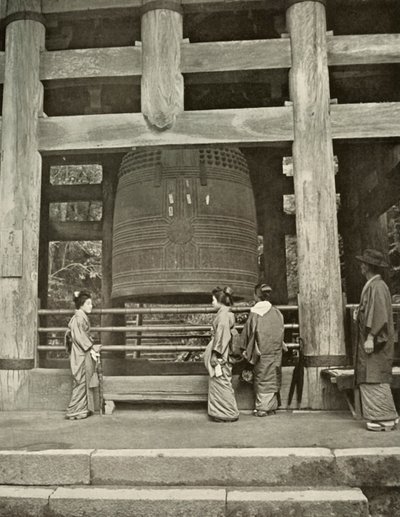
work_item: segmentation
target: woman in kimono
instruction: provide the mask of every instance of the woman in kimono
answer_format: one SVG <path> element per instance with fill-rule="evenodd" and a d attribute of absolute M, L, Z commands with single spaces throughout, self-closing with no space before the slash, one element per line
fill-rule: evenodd
<path fill-rule="evenodd" d="M 235 326 L 235 318 L 230 308 L 233 304 L 232 291 L 228 286 L 223 289 L 217 287 L 212 292 L 212 304 L 218 311 L 212 325 L 212 339 L 209 344 L 204 356 L 205 364 L 209 373 L 208 404 L 208 415 L 213 421 L 220 422 L 232 422 L 237 421 L 239 417 L 239 413 L 232 384 L 232 365 L 230 359 L 230 347 L 232 340 L 232 332 L 236 332 Z"/>
<path fill-rule="evenodd" d="M 281 312 L 268 301 L 271 288 L 265 284 L 256 284 L 254 296 L 256 303 L 251 309 L 249 316 L 244 326 L 241 336 L 243 355 L 250 364 L 254 365 L 253 378 L 255 397 L 255 406 L 254 415 L 261 417 L 274 414 L 278 406 L 278 394 L 281 384 L 281 374 L 282 350 L 285 346 L 284 341 L 284 321 Z"/>
<path fill-rule="evenodd" d="M 381 252 L 371 249 L 366 249 L 362 256 L 355 257 L 361 262 L 361 273 L 367 280 L 362 291 L 358 309 L 355 314 L 355 318 L 358 324 L 357 342 L 355 352 L 355 383 L 360 389 L 362 412 L 363 416 L 367 421 L 366 426 L 369 431 L 387 431 L 394 430 L 398 422 L 398 417 L 390 387 L 394 349 L 394 335 L 393 318 L 391 298 L 389 289 L 380 274 L 381 269 L 388 266 Z"/>
<path fill-rule="evenodd" d="M 101 347 L 100 345 L 94 345 L 89 333 L 90 327 L 88 316 L 92 310 L 92 302 L 91 295 L 87 292 L 82 291 L 74 293 L 74 302 L 76 307 L 76 311 L 69 323 L 66 337 L 66 341 L 70 343 L 70 365 L 73 379 L 72 384 L 72 395 L 69 405 L 67 409 L 66 418 L 70 420 L 77 420 L 86 418 L 94 412 L 93 384 L 92 376 L 94 380 L 95 372 L 95 363 Z"/>

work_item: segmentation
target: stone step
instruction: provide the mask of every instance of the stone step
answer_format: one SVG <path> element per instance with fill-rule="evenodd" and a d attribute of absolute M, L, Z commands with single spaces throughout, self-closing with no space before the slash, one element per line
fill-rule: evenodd
<path fill-rule="evenodd" d="M 73 487 L 43 488 L 0 486 L 0 517 L 26 516 L 45 517 L 92 517 L 108 517 L 112 515 L 123 517 L 173 517 L 177 516 L 204 517 L 248 517 L 256 515 L 260 517 L 285 517 L 292 515 L 299 517 L 319 517 L 323 516 L 338 517 L 368 517 L 368 501 L 359 489 L 342 487 L 318 489 L 308 488 L 292 488 L 230 489 L 210 487 L 151 487 Z"/>
<path fill-rule="evenodd" d="M 172 485 L 193 486 L 250 486 L 307 486 L 318 487 L 343 485 L 361 487 L 400 487 L 400 447 L 346 449 L 308 448 L 293 448 L 239 448 L 167 449 L 125 449 L 115 450 L 75 449 L 0 451 L 0 485 L 63 486 L 67 485 L 166 486 Z"/>

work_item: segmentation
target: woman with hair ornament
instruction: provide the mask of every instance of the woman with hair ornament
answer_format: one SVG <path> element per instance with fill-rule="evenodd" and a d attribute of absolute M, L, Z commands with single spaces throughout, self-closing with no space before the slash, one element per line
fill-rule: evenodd
<path fill-rule="evenodd" d="M 95 364 L 100 351 L 101 345 L 94 345 L 90 333 L 90 325 L 88 316 L 92 311 L 93 306 L 90 293 L 83 291 L 74 291 L 74 301 L 76 310 L 68 325 L 68 330 L 66 336 L 66 341 L 67 349 L 70 355 L 70 364 L 72 376 L 72 393 L 70 402 L 67 409 L 66 418 L 70 420 L 78 420 L 86 418 L 94 412 L 94 405 L 93 388 L 98 386 L 98 382 L 97 375 L 95 371 Z"/>
<path fill-rule="evenodd" d="M 213 421 L 220 422 L 232 422 L 237 421 L 239 417 L 239 413 L 232 384 L 232 366 L 231 357 L 232 335 L 236 332 L 235 325 L 235 318 L 230 308 L 233 304 L 233 292 L 228 286 L 223 289 L 217 287 L 212 292 L 212 304 L 218 311 L 212 325 L 212 338 L 204 354 L 204 361 L 209 374 L 208 403 L 208 415 Z"/>

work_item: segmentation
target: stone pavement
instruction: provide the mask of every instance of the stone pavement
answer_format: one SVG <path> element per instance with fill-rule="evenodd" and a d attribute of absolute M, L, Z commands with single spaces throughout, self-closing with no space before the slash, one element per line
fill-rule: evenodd
<path fill-rule="evenodd" d="M 251 413 L 241 413 L 239 422 L 228 424 L 210 422 L 204 409 L 186 409 L 164 406 L 148 408 L 137 406 L 120 405 L 130 409 L 117 410 L 114 415 L 101 417 L 96 415 L 82 421 L 66 421 L 62 412 L 0 412 L 0 450 L 89 449 L 217 448 L 230 448 L 265 447 L 269 448 L 292 447 L 325 447 L 330 449 L 339 448 L 368 447 L 400 447 L 400 429 L 392 432 L 373 433 L 366 430 L 363 422 L 354 420 L 348 412 L 290 411 L 281 411 L 274 416 L 263 418 L 253 417 Z"/>

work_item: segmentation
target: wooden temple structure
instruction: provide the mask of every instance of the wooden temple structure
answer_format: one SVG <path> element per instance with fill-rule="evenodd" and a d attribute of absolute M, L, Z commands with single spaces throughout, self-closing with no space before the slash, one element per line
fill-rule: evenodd
<path fill-rule="evenodd" d="M 46 308 L 48 242 L 55 240 L 103 240 L 103 307 L 111 307 L 112 278 L 111 274 L 113 213 L 118 170 L 123 156 L 133 149 L 151 148 L 158 149 L 220 147 L 239 147 L 247 159 L 256 202 L 258 233 L 264 237 L 265 278 L 273 282 L 277 303 L 287 304 L 285 235 L 297 235 L 300 333 L 305 345 L 307 407 L 325 408 L 321 369 L 346 364 L 343 289 L 349 302 L 357 303 L 362 282 L 354 258 L 364 247 L 387 247 L 381 225 L 381 215 L 400 199 L 400 4 L 396 0 L 0 0 L 3 48 L 0 53 L 0 81 L 2 85 L 0 198 L 0 410 L 19 409 L 31 371 L 35 368 L 39 303 Z M 57 223 L 48 220 L 49 203 L 97 199 L 103 203 L 102 221 Z M 49 176 L 51 165 L 99 163 L 104 168 L 102 185 L 50 185 Z M 296 215 L 283 213 L 283 195 L 295 194 Z M 293 160 L 293 178 L 282 174 L 282 160 L 289 155 Z M 339 233 L 342 237 L 344 264 L 340 264 Z M 335 176 L 334 155 L 338 161 L 338 172 Z"/>

